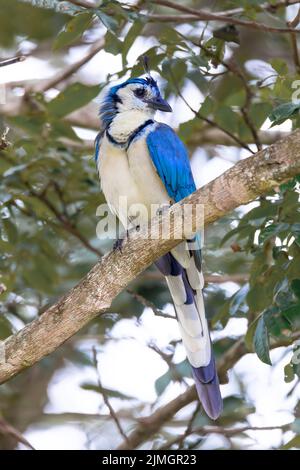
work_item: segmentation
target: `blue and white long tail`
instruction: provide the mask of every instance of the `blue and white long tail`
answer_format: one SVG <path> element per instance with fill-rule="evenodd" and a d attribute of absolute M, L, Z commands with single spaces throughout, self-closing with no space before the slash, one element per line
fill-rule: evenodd
<path fill-rule="evenodd" d="M 167 283 L 173 300 L 178 321 L 188 359 L 191 366 L 199 398 L 208 416 L 213 419 L 217 419 L 222 410 L 222 401 L 216 369 L 206 317 L 202 291 L 204 284 L 203 275 L 201 269 L 201 252 L 199 249 L 193 250 L 194 242 L 183 242 L 171 252 L 165 255 L 158 260 L 156 264 L 159 269 L 166 277 Z"/>

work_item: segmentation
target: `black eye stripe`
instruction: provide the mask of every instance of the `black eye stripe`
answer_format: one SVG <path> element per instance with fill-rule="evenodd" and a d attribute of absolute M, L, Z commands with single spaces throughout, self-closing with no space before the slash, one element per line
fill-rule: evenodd
<path fill-rule="evenodd" d="M 113 98 L 114 102 L 117 103 L 121 103 L 122 105 L 122 100 L 118 95 L 114 95 Z"/>
<path fill-rule="evenodd" d="M 146 91 L 145 88 L 136 88 L 138 89 L 134 90 L 134 94 L 138 97 L 142 97 L 144 96 Z"/>

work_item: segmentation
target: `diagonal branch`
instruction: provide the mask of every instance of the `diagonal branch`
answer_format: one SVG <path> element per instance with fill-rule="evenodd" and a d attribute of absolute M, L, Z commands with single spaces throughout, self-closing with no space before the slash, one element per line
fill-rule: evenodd
<path fill-rule="evenodd" d="M 28 448 L 32 450 L 36 450 L 34 448 L 22 434 L 13 426 L 7 422 L 2 418 L 0 418 L 0 434 L 12 436 L 16 441 L 21 443 Z"/>
<path fill-rule="evenodd" d="M 171 22 L 182 23 L 195 21 L 199 21 L 199 17 L 194 14 L 171 15 L 159 14 L 150 14 L 146 15 L 148 20 L 152 21 L 167 22 L 167 23 Z M 264 11 L 272 13 L 276 12 L 278 9 L 286 7 L 300 3 L 300 0 L 280 0 L 274 3 L 264 3 L 256 6 L 258 12 Z M 243 14 L 246 10 L 242 7 L 238 7 L 230 10 L 220 11 L 214 14 L 222 17 L 226 16 L 226 17 L 230 16 Z M 255 6 L 256 5 L 252 5 L 252 6 L 255 10 Z"/>
<path fill-rule="evenodd" d="M 79 60 L 65 68 L 63 71 L 52 77 L 36 87 L 34 91 L 44 92 L 52 88 L 54 88 L 60 83 L 68 79 L 72 75 L 79 69 L 87 63 L 99 52 L 103 49 L 105 43 L 104 38 L 102 38 L 93 44 L 89 49 L 86 55 L 83 55 Z"/>
<path fill-rule="evenodd" d="M 300 33 L 300 30 L 290 27 L 285 28 L 277 27 L 270 26 L 265 24 L 254 21 L 247 20 L 243 20 L 224 14 L 224 12 L 220 13 L 213 13 L 208 11 L 200 10 L 183 5 L 167 0 L 153 0 L 152 3 L 158 5 L 164 6 L 181 12 L 194 15 L 198 20 L 207 21 L 212 21 L 223 22 L 228 24 L 232 24 L 256 30 L 265 32 L 288 33 Z"/>
<path fill-rule="evenodd" d="M 0 367 L 0 383 L 4 382 L 52 352 L 100 313 L 107 311 L 113 300 L 130 282 L 156 259 L 177 245 L 183 237 L 180 223 L 183 219 L 182 204 L 189 204 L 196 208 L 200 203 L 205 209 L 205 224 L 212 223 L 237 207 L 251 201 L 300 173 L 300 130 L 297 130 L 275 144 L 240 162 L 203 188 L 198 190 L 179 203 L 175 204 L 167 211 L 151 220 L 151 229 L 157 234 L 164 224 L 170 222 L 170 237 L 161 239 L 151 238 L 148 227 L 142 227 L 139 232 L 132 232 L 129 239 L 123 241 L 122 252 L 116 250 L 103 257 L 81 281 L 54 305 L 16 334 L 9 337 L 1 344 L 4 360 Z M 191 231 L 198 231 L 202 225 L 201 214 L 195 210 L 192 219 Z"/>
<path fill-rule="evenodd" d="M 0 67 L 2 67 L 10 65 L 24 61 L 26 58 L 26 56 L 19 56 L 12 58 L 1 61 L 0 62 Z"/>

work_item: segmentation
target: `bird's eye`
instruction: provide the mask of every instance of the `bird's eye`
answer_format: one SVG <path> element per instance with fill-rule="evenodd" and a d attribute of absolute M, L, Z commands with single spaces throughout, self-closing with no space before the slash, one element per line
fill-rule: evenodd
<path fill-rule="evenodd" d="M 144 96 L 145 94 L 145 89 L 143 88 L 137 88 L 134 92 L 135 95 L 140 98 Z"/>

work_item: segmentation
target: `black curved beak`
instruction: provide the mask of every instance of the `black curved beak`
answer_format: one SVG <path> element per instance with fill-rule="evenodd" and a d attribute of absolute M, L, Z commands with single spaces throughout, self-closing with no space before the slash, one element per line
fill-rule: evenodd
<path fill-rule="evenodd" d="M 145 101 L 152 109 L 159 110 L 165 112 L 172 112 L 172 108 L 171 107 L 167 102 L 166 100 L 165 100 L 160 96 L 150 100 L 145 100 Z"/>

